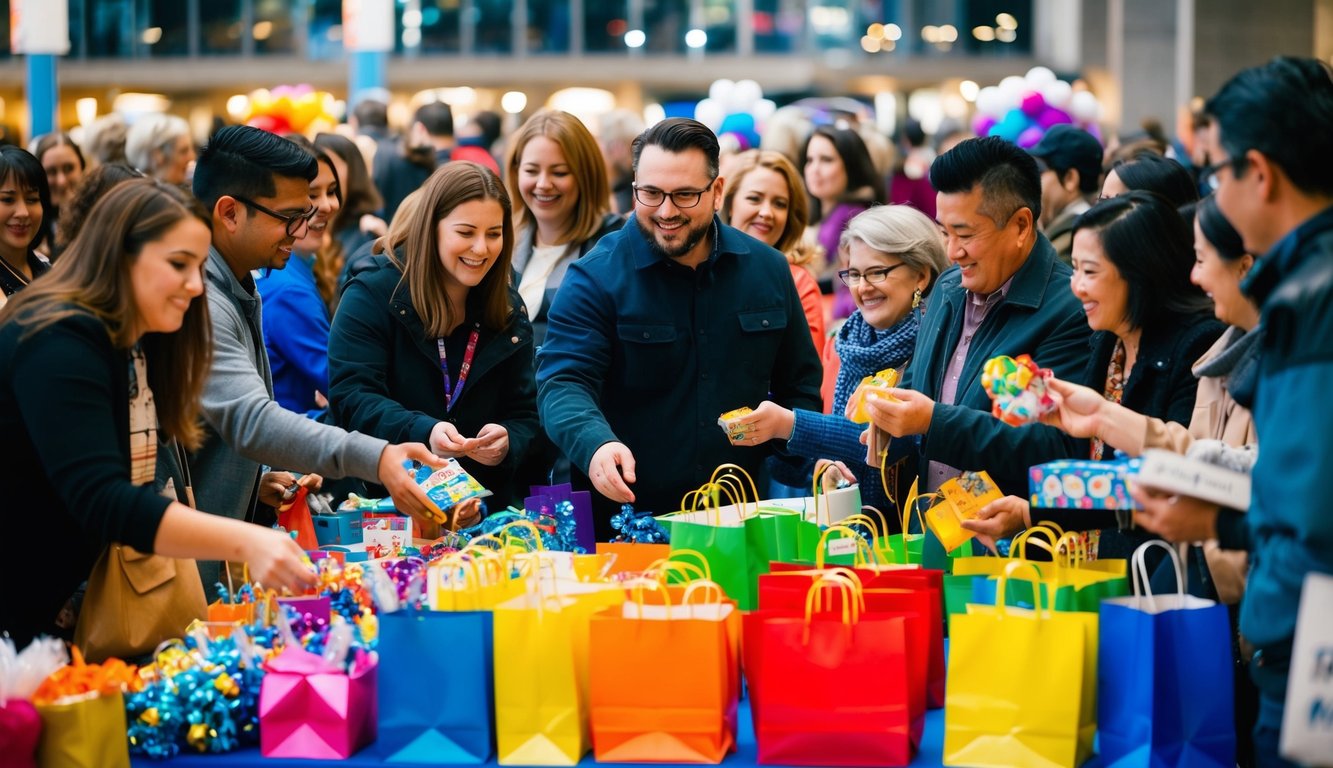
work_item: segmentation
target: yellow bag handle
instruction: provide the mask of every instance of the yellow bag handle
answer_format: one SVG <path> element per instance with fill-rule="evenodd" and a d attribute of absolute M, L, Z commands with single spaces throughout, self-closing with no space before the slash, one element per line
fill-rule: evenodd
<path fill-rule="evenodd" d="M 889 558 L 887 552 L 881 548 L 882 536 L 878 522 L 885 522 L 881 514 L 881 520 L 877 521 L 864 513 L 857 513 L 848 516 L 839 521 L 839 525 L 850 528 L 854 525 L 864 526 L 870 533 L 871 540 L 867 543 L 871 564 L 888 564 Z M 863 507 L 874 510 L 874 507 Z"/>
<path fill-rule="evenodd" d="M 655 561 L 643 572 L 645 577 L 655 576 L 657 580 L 664 582 L 668 580 L 670 573 L 678 573 L 685 577 L 686 582 L 707 578 L 704 570 L 694 563 L 683 561 L 674 561 L 663 558 Z"/>
<path fill-rule="evenodd" d="M 1054 553 L 1057 542 L 1061 534 L 1043 523 L 1031 527 L 1021 532 L 1013 538 L 1010 551 L 1012 557 L 1014 552 L 1018 552 L 1017 559 L 1026 560 L 1023 548 L 1033 536 L 1039 535 L 1046 539 L 1046 545 L 1041 547 L 1048 551 Z M 1038 544 L 1037 540 L 1031 543 Z"/>
<path fill-rule="evenodd" d="M 842 622 L 845 626 L 858 623 L 863 607 L 864 596 L 857 583 L 853 582 L 842 573 L 822 573 L 812 584 L 807 592 L 803 640 L 804 644 L 809 642 L 809 629 L 814 615 L 816 602 L 822 603 L 821 591 L 828 585 L 843 591 Z"/>
<path fill-rule="evenodd" d="M 1051 610 L 1049 604 L 1043 610 L 1041 596 L 1044 591 L 1042 581 L 1041 573 L 1033 563 L 1023 560 L 1007 563 L 1002 575 L 998 576 L 996 604 L 1001 614 L 1007 614 L 1007 606 L 1005 595 L 1007 581 L 1020 569 L 1026 568 L 1031 569 L 1036 576 L 1032 583 L 1035 613 L 1040 618 L 1045 610 Z"/>
<path fill-rule="evenodd" d="M 814 582 L 818 582 L 820 576 L 827 574 L 837 576 L 852 583 L 854 587 L 860 595 L 862 607 L 864 609 L 863 583 L 854 570 L 836 566 L 823 571 L 812 572 L 814 576 Z M 824 592 L 833 588 L 832 583 L 825 583 L 816 600 L 816 611 L 824 611 L 823 598 Z"/>
<path fill-rule="evenodd" d="M 460 551 L 464 553 L 471 552 L 484 552 L 488 556 L 497 556 L 504 557 L 504 552 L 506 545 L 500 538 L 493 534 L 482 534 L 471 539 Z M 483 547 L 482 544 L 493 544 L 494 546 Z"/>
<path fill-rule="evenodd" d="M 719 490 L 726 489 L 729 493 L 729 497 L 739 510 L 739 518 L 743 520 L 753 515 L 748 514 L 752 504 L 754 511 L 754 516 L 758 514 L 758 499 L 754 499 L 752 503 L 746 500 L 744 484 L 733 475 L 726 474 L 710 482 Z"/>
<path fill-rule="evenodd" d="M 644 588 L 659 592 L 663 596 L 664 604 L 668 608 L 672 605 L 669 590 L 658 580 L 641 577 L 637 577 L 624 582 L 630 593 L 630 598 L 640 607 L 640 618 L 645 607 L 644 594 Z"/>
<path fill-rule="evenodd" d="M 682 605 L 691 605 L 691 597 L 697 593 L 704 592 L 710 597 L 716 597 L 703 604 L 720 604 L 725 602 L 727 598 L 724 590 L 715 582 L 706 579 L 693 581 L 686 585 L 682 599 Z"/>
<path fill-rule="evenodd" d="M 496 533 L 508 547 L 511 541 L 520 542 L 528 545 L 523 551 L 545 552 L 545 548 L 540 529 L 531 521 L 524 519 L 513 521 L 502 526 Z M 509 534 L 511 530 L 516 528 L 528 531 L 531 536 L 531 541 Z"/>
<path fill-rule="evenodd" d="M 860 533 L 849 527 L 839 525 L 828 527 L 821 535 L 816 552 L 816 569 L 823 570 L 830 535 L 836 532 L 842 534 L 844 538 L 850 538 L 856 541 L 856 549 L 854 555 L 854 564 L 858 567 L 867 565 L 865 558 L 857 559 L 864 551 L 869 551 L 870 547 Z"/>
<path fill-rule="evenodd" d="M 711 566 L 706 556 L 702 553 L 696 550 L 687 548 L 680 548 L 671 551 L 666 560 L 673 562 L 683 562 L 688 563 L 691 561 L 682 561 L 675 558 L 686 557 L 692 558 L 697 562 L 695 563 L 702 571 L 706 580 L 712 580 Z"/>
<path fill-rule="evenodd" d="M 826 497 L 823 505 L 825 514 L 828 519 L 827 523 L 821 522 L 820 513 L 820 497 L 828 494 L 822 487 L 822 479 L 834 465 L 831 461 L 822 466 L 819 470 L 814 473 L 812 480 L 812 496 L 814 503 L 814 521 L 817 525 L 832 524 L 831 517 L 831 511 Z"/>
<path fill-rule="evenodd" d="M 733 463 L 727 463 L 718 466 L 711 475 L 710 482 L 716 482 L 720 475 L 724 477 L 730 476 L 743 489 L 747 483 L 756 504 L 759 502 L 760 496 L 755 483 L 750 474 L 743 468 Z M 745 484 L 740 483 L 740 479 L 744 479 Z M 730 470 L 730 475 L 725 473 Z"/>
<path fill-rule="evenodd" d="M 1079 532 L 1067 532 L 1060 536 L 1055 545 L 1057 554 L 1066 556 L 1063 564 L 1067 567 L 1077 568 L 1083 563 L 1089 560 L 1089 550 L 1086 539 Z"/>

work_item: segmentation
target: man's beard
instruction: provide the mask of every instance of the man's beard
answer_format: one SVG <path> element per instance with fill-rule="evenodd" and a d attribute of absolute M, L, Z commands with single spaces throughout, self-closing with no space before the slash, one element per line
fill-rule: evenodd
<path fill-rule="evenodd" d="M 675 246 L 665 246 L 657 240 L 658 231 L 653 227 L 651 217 L 640 218 L 636 215 L 636 221 L 651 251 L 657 256 L 677 260 L 687 255 L 708 235 L 712 228 L 712 221 L 708 220 L 702 223 L 698 227 L 691 229 L 687 225 L 684 229 L 684 237 Z"/>

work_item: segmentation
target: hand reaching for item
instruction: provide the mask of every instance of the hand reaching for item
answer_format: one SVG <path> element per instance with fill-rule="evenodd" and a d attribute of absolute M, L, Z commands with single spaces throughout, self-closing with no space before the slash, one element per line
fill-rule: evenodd
<path fill-rule="evenodd" d="M 1134 523 L 1174 543 L 1186 542 L 1190 543 L 1201 542 L 1216 538 L 1216 523 L 1220 508 L 1215 504 L 1187 496 L 1170 494 L 1136 483 L 1129 483 L 1129 493 L 1140 508 L 1134 512 Z"/>
<path fill-rule="evenodd" d="M 312 492 L 319 490 L 322 485 L 322 476 L 315 474 L 305 474 L 298 479 L 293 473 L 282 471 L 272 471 L 264 474 L 261 479 L 258 493 L 260 502 L 274 509 L 278 509 L 292 500 L 297 490 L 295 486 L 308 488 Z"/>
<path fill-rule="evenodd" d="M 794 424 L 794 412 L 767 399 L 750 413 L 736 420 L 734 434 L 738 439 L 731 440 L 734 446 L 752 446 L 759 445 L 774 439 L 788 440 L 791 436 Z"/>
<path fill-rule="evenodd" d="M 473 440 L 469 441 L 473 446 L 465 454 L 480 463 L 489 466 L 496 466 L 503 462 L 509 451 L 509 436 L 506 428 L 498 424 L 485 424 Z"/>
<path fill-rule="evenodd" d="M 965 519 L 960 522 L 962 527 L 976 534 L 978 540 L 992 552 L 996 552 L 996 541 L 1009 537 L 1030 526 L 1030 504 L 1026 499 L 1010 495 L 993 501 L 978 510 L 974 519 Z"/>
<path fill-rule="evenodd" d="M 601 446 L 594 454 L 589 464 L 588 475 L 596 490 L 604 496 L 618 503 L 634 503 L 635 497 L 629 485 L 636 481 L 634 456 L 627 446 L 618 442 L 610 442 Z"/>
<path fill-rule="evenodd" d="M 886 391 L 887 397 L 880 397 L 874 392 L 867 393 L 865 400 L 866 409 L 873 424 L 894 437 L 924 434 L 928 431 L 933 417 L 934 401 L 925 395 L 910 389 L 893 388 Z"/>
<path fill-rule="evenodd" d="M 413 460 L 435 468 L 443 467 L 444 461 L 429 450 L 425 445 L 418 443 L 389 444 L 381 455 L 378 467 L 378 479 L 393 499 L 396 509 L 424 523 L 445 523 L 446 516 L 428 497 L 416 482 L 414 475 L 405 468 L 405 462 Z"/>

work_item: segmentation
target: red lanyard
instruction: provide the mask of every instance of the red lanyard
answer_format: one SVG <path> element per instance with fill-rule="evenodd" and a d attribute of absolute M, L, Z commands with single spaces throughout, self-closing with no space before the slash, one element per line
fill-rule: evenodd
<path fill-rule="evenodd" d="M 437 338 L 437 349 L 443 378 L 446 404 L 446 411 L 450 410 L 460 393 L 468 376 L 478 342 L 480 323 L 476 323 L 469 336 L 463 361 L 460 368 L 459 377 L 456 386 L 452 381 L 447 362 L 445 338 Z"/>

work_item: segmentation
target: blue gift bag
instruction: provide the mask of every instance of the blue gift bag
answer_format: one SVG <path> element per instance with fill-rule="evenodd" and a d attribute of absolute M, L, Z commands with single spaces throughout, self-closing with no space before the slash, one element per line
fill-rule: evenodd
<path fill-rule="evenodd" d="M 432 765 L 479 764 L 489 761 L 494 749 L 493 690 L 493 620 L 491 612 L 443 612 L 407 610 L 379 615 L 379 736 L 373 748 L 386 763 L 397 762 Z"/>
<path fill-rule="evenodd" d="M 1101 758 L 1107 768 L 1209 767 L 1232 768 L 1236 764 L 1230 624 L 1224 605 L 1185 594 L 1182 563 L 1171 545 L 1156 539 L 1137 548 L 1131 563 L 1135 596 L 1104 600 L 1101 604 L 1098 681 L 1098 717 Z M 1176 594 L 1152 595 L 1144 555 L 1154 545 L 1169 550 L 1180 584 Z"/>

